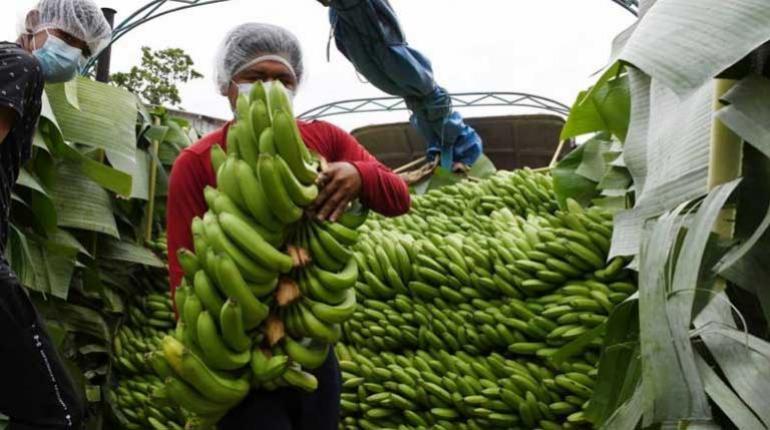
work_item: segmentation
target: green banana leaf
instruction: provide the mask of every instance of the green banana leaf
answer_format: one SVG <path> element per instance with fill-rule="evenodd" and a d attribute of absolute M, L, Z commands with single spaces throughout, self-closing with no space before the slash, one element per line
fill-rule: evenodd
<path fill-rule="evenodd" d="M 29 246 L 31 258 L 31 264 L 34 275 L 34 282 L 24 285 L 28 288 L 45 294 L 49 294 L 62 300 L 66 300 L 69 294 L 70 286 L 75 267 L 75 261 L 71 256 L 63 255 L 51 252 L 41 243 L 30 243 Z"/>
<path fill-rule="evenodd" d="M 69 162 L 62 162 L 58 167 L 58 181 L 51 191 L 58 215 L 58 226 L 72 228 L 102 233 L 118 239 L 119 235 L 113 213 L 111 200 L 109 194 L 97 183 L 82 175 L 77 165 Z"/>
<path fill-rule="evenodd" d="M 638 386 L 640 374 L 638 308 L 638 300 L 631 298 L 616 307 L 608 318 L 604 347 L 598 367 L 599 371 L 591 400 L 585 412 L 590 421 L 599 427 L 608 420 L 615 410 L 630 398 Z M 635 422 L 639 420 L 640 414 Z"/>
<path fill-rule="evenodd" d="M 99 243 L 100 246 L 98 254 L 100 258 L 115 260 L 138 264 L 151 267 L 164 268 L 166 264 L 158 258 L 153 252 L 145 248 L 126 241 L 108 240 L 104 240 Z"/>
<path fill-rule="evenodd" d="M 591 200 L 598 196 L 597 183 L 577 173 L 583 161 L 584 154 L 587 148 L 584 144 L 579 146 L 571 152 L 554 167 L 551 171 L 554 184 L 554 191 L 561 207 L 565 206 L 567 198 L 571 198 L 577 201 L 582 205 L 587 206 L 590 204 Z"/>
<path fill-rule="evenodd" d="M 84 78 L 78 78 L 76 91 L 79 109 L 71 104 L 65 92 L 65 86 L 61 84 L 47 85 L 46 90 L 52 109 L 65 140 L 97 148 L 101 148 L 131 158 L 135 156 L 136 144 L 135 128 L 137 116 L 137 100 L 135 96 L 123 89 Z"/>
<path fill-rule="evenodd" d="M 24 187 L 32 190 L 32 195 L 29 204 L 37 220 L 43 228 L 46 234 L 55 232 L 57 228 L 57 215 L 55 206 L 50 196 L 36 178 L 29 173 L 26 169 L 21 169 L 17 181 L 17 186 Z"/>
<path fill-rule="evenodd" d="M 132 186 L 131 183 L 131 176 L 85 156 L 80 152 L 65 142 L 61 133 L 52 117 L 41 116 L 38 128 L 50 150 L 55 155 L 78 165 L 83 174 L 95 181 L 107 189 L 121 195 L 130 195 Z"/>
<path fill-rule="evenodd" d="M 630 97 L 627 76 L 619 76 L 622 69 L 621 63 L 616 63 L 605 72 L 597 83 L 589 90 L 580 93 L 572 107 L 570 114 L 560 136 L 560 140 L 565 140 L 593 132 L 607 131 L 612 133 L 621 140 L 625 140 L 628 129 L 630 105 Z"/>
<path fill-rule="evenodd" d="M 763 43 L 770 40 L 770 3 L 764 0 L 734 0 L 727 2 L 720 0 L 667 0 L 655 2 L 644 15 L 622 49 L 619 58 L 634 65 L 683 98 L 696 91 L 715 76 L 740 60 Z"/>

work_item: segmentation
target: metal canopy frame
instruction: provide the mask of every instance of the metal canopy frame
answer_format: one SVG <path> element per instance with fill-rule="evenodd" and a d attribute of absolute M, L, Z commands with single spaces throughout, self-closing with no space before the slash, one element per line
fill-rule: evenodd
<path fill-rule="evenodd" d="M 106 49 L 122 38 L 125 34 L 146 23 L 169 14 L 193 8 L 229 1 L 230 0 L 152 0 L 138 9 L 114 28 L 110 43 L 103 49 Z M 98 53 L 87 62 L 80 74 L 88 75 L 97 62 L 99 56 Z"/>
<path fill-rule="evenodd" d="M 638 10 L 639 4 L 638 0 L 611 0 L 615 3 L 622 7 L 635 16 L 638 16 Z"/>
<path fill-rule="evenodd" d="M 472 107 L 488 107 L 503 106 L 533 108 L 552 112 L 566 117 L 571 108 L 555 100 L 527 93 L 513 92 L 470 92 L 464 93 L 449 94 L 453 108 Z M 304 120 L 310 120 L 339 115 L 350 114 L 405 111 L 409 110 L 404 99 L 399 96 L 344 100 L 322 105 L 302 113 L 298 118 Z M 437 106 L 436 108 L 445 108 L 450 106 Z"/>

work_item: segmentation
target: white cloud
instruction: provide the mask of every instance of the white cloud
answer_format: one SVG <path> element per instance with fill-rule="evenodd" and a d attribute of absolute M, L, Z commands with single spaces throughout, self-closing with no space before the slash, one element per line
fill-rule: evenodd
<path fill-rule="evenodd" d="M 439 84 L 454 92 L 493 91 L 521 91 L 549 97 L 570 105 L 577 92 L 591 83 L 590 75 L 604 65 L 608 57 L 611 38 L 633 22 L 632 16 L 608 0 L 418 0 L 391 0 L 411 46 L 421 51 L 432 60 Z M 231 0 L 226 2 L 197 8 L 160 18 L 128 34 L 114 46 L 112 71 L 126 70 L 138 62 L 141 45 L 154 48 L 181 47 L 190 54 L 206 78 L 186 85 L 182 88 L 183 106 L 187 110 L 220 117 L 229 117 L 228 104 L 217 94 L 211 79 L 215 53 L 221 39 L 230 28 L 242 22 L 259 21 L 285 26 L 297 34 L 303 45 L 308 76 L 297 98 L 297 112 L 338 100 L 383 95 L 377 89 L 359 81 L 350 63 L 332 45 L 332 61 L 326 62 L 326 48 L 329 31 L 327 12 L 316 0 L 283 0 L 276 2 L 245 0 Z M 407 119 L 407 113 L 346 115 L 329 119 L 347 130 L 361 125 Z M 5 3 L 0 19 L 1 39 L 14 40 L 17 17 L 33 3 L 25 0 L 13 0 L 10 5 Z M 118 9 L 118 22 L 147 2 L 144 0 L 97 0 L 101 5 Z M 506 109 L 469 109 L 461 112 L 467 116 L 517 112 Z"/>

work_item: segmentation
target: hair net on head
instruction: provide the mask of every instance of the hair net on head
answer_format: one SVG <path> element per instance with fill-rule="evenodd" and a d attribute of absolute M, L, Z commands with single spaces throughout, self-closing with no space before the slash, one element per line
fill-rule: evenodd
<path fill-rule="evenodd" d="M 215 65 L 215 81 L 221 95 L 227 95 L 229 84 L 235 75 L 254 60 L 267 56 L 278 56 L 286 60 L 294 70 L 298 81 L 301 81 L 304 71 L 301 48 L 299 41 L 294 34 L 281 27 L 269 24 L 253 23 L 246 23 L 236 27 L 227 34 L 217 54 Z"/>
<path fill-rule="evenodd" d="M 25 23 L 25 31 L 33 34 L 46 29 L 57 29 L 65 32 L 83 41 L 88 45 L 92 55 L 98 54 L 110 41 L 112 30 L 102 11 L 93 0 L 41 0 L 33 10 L 33 14 L 29 15 Z"/>

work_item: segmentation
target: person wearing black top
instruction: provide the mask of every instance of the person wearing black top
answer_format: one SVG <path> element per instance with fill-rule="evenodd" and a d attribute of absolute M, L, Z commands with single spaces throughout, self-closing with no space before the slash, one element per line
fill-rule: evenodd
<path fill-rule="evenodd" d="M 101 11 L 92 0 L 42 0 L 25 17 L 20 35 L 15 43 L 0 42 L 0 412 L 10 418 L 10 430 L 79 429 L 83 427 L 84 407 L 48 335 L 43 322 L 4 257 L 8 234 L 12 189 L 25 162 L 30 158 L 33 138 L 41 110 L 44 82 L 63 82 L 73 79 L 86 59 L 99 51 L 111 38 L 111 29 Z"/>

